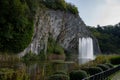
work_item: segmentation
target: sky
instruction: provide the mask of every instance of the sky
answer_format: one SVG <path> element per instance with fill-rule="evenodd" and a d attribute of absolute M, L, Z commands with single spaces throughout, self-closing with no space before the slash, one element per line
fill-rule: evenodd
<path fill-rule="evenodd" d="M 120 0 L 65 0 L 66 2 L 74 4 L 77 8 L 78 6 L 79 14 L 80 16 L 85 23 L 86 25 L 93 26 L 102 25 L 100 26 L 110 25 L 114 25 L 120 22 Z"/>

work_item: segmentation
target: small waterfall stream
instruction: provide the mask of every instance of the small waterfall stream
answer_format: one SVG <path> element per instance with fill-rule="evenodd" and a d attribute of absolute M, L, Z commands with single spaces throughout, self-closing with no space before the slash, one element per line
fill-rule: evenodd
<path fill-rule="evenodd" d="M 82 37 L 84 38 L 79 38 L 79 58 L 78 56 L 79 62 L 80 64 L 84 63 L 90 60 L 93 60 L 94 59 L 93 50 L 93 42 L 92 38 L 88 37 L 86 38 Z"/>

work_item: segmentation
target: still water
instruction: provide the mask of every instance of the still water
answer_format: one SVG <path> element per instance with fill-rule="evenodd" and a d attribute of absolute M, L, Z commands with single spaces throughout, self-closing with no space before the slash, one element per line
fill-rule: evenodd
<path fill-rule="evenodd" d="M 18 63 L 2 63 L 0 64 L 0 68 L 4 68 L 13 69 L 20 72 L 20 73 L 25 74 L 29 77 L 29 80 L 46 80 L 48 77 L 56 72 L 61 71 L 67 72 L 68 73 L 75 68 L 75 63 L 73 62 L 61 62 L 63 63 L 59 62 L 30 62 L 26 63 L 20 62 Z M 24 73 L 21 72 L 25 71 L 24 72 Z"/>

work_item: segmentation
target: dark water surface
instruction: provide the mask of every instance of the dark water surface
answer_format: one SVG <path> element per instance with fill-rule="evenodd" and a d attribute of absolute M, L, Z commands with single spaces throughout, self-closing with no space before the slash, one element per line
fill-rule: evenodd
<path fill-rule="evenodd" d="M 56 72 L 61 71 L 67 72 L 68 73 L 75 68 L 75 63 L 71 62 L 55 62 L 57 61 L 53 62 L 46 62 L 42 61 L 44 62 L 29 62 L 25 63 L 21 62 L 17 63 L 5 63 L 5 62 L 0 64 L 0 68 L 6 68 L 13 69 L 17 71 L 18 70 L 22 72 L 23 70 L 25 74 L 27 74 L 28 77 L 29 75 L 29 79 L 32 80 L 46 80 L 48 77 Z"/>

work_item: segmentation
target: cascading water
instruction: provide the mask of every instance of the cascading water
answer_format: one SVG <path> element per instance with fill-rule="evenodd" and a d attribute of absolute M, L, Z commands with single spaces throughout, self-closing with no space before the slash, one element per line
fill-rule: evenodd
<path fill-rule="evenodd" d="M 93 50 L 93 42 L 92 38 L 88 37 L 86 38 L 82 37 L 84 38 L 79 38 L 79 58 L 78 56 L 79 62 L 80 64 L 84 63 L 90 60 L 93 60 L 94 59 Z"/>

